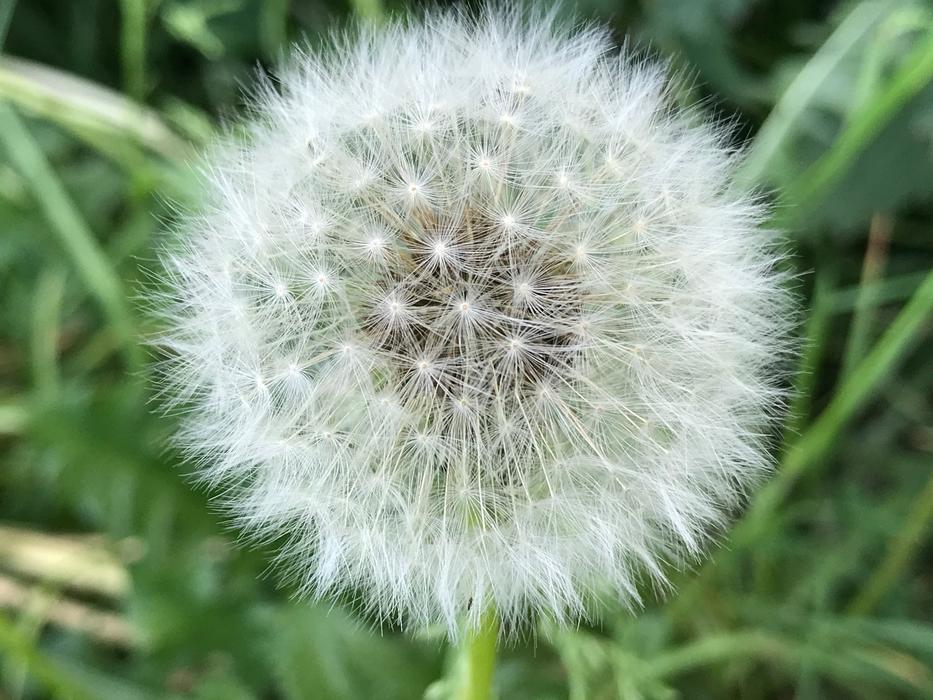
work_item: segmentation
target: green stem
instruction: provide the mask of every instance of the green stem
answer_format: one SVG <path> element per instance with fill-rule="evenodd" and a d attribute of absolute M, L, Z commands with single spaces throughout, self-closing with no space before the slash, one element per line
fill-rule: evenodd
<path fill-rule="evenodd" d="M 465 669 L 462 677 L 463 683 L 457 695 L 457 700 L 490 700 L 492 696 L 492 682 L 495 668 L 499 627 L 498 617 L 494 609 L 490 608 L 482 617 L 478 627 L 468 633 L 464 645 Z"/>

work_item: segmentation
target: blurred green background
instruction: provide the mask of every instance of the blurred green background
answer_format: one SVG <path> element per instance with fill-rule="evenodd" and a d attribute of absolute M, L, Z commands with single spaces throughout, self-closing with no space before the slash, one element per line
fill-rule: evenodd
<path fill-rule="evenodd" d="M 156 266 L 153 245 L 171 212 L 165 201 L 186 202 L 193 188 L 187 165 L 220 124 L 236 115 L 258 68 L 271 68 L 292 39 L 316 41 L 355 14 L 370 22 L 411 8 L 378 0 L 0 0 L 0 524 L 0 698 L 412 698 L 447 698 L 452 654 L 436 630 L 411 638 L 391 629 L 374 630 L 347 605 L 299 603 L 269 572 L 270 552 L 242 547 L 184 476 L 189 468 L 166 445 L 173 423 L 154 413 L 141 336 L 151 329 L 136 299 Z M 736 122 L 739 138 L 751 140 L 743 179 L 776 195 L 775 224 L 789 233 L 801 309 L 801 347 L 792 415 L 775 441 L 780 470 L 723 539 L 712 560 L 674 575 L 676 594 L 646 590 L 646 608 L 637 615 L 608 606 L 598 624 L 566 632 L 542 626 L 524 642 L 503 650 L 496 681 L 500 698 L 933 698 L 933 587 L 929 523 L 933 514 L 933 346 L 929 343 L 933 286 L 933 7 L 926 3 L 793 0 L 580 0 L 575 9 L 669 60 L 688 80 L 680 100 L 703 103 Z"/>

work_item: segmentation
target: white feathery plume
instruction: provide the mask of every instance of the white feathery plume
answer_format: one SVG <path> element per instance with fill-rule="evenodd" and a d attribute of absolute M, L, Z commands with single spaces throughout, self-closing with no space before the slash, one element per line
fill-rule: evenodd
<path fill-rule="evenodd" d="M 602 28 L 566 28 L 547 14 L 489 9 L 472 18 L 450 13 L 347 33 L 325 52 L 300 52 L 255 98 L 245 137 L 228 136 L 210 155 L 204 207 L 183 216 L 176 239 L 164 252 L 169 290 L 156 303 L 168 322 L 161 375 L 173 404 L 186 410 L 181 443 L 196 457 L 202 480 L 221 491 L 224 503 L 246 531 L 262 537 L 288 536 L 281 557 L 311 596 L 354 590 L 372 613 L 413 626 L 475 624 L 489 605 L 509 624 L 541 613 L 566 622 L 585 616 L 590 596 L 607 591 L 628 605 L 637 604 L 640 578 L 664 582 L 663 563 L 695 556 L 769 466 L 766 437 L 770 417 L 781 403 L 776 365 L 784 352 L 789 307 L 759 201 L 733 184 L 738 158 L 725 127 L 673 106 L 664 67 L 616 51 Z"/>

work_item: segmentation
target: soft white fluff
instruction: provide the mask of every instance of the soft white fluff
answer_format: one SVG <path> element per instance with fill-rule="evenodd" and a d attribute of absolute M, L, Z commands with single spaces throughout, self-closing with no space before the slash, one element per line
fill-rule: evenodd
<path fill-rule="evenodd" d="M 352 590 L 374 614 L 414 626 L 441 622 L 452 631 L 493 604 L 508 624 L 531 613 L 572 621 L 582 616 L 592 593 L 608 591 L 626 604 L 636 604 L 642 575 L 663 582 L 662 564 L 695 555 L 769 464 L 763 432 L 778 400 L 774 367 L 781 354 L 787 306 L 759 203 L 731 182 L 738 162 L 722 128 L 672 105 L 663 68 L 616 51 L 601 28 L 565 28 L 547 16 L 489 10 L 475 18 L 447 15 L 350 33 L 323 52 L 300 52 L 282 72 L 280 82 L 260 89 L 244 136 L 229 136 L 210 157 L 205 206 L 185 217 L 165 255 L 170 290 L 158 304 L 168 321 L 163 378 L 174 405 L 185 408 L 183 442 L 246 532 L 289 541 L 280 556 L 310 595 Z"/>

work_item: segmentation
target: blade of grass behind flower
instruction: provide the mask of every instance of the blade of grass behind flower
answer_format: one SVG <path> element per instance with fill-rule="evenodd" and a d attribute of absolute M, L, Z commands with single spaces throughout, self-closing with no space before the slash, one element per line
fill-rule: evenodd
<path fill-rule="evenodd" d="M 118 135 L 169 160 L 182 160 L 188 152 L 188 145 L 174 133 L 155 112 L 106 88 L 73 75 L 29 61 L 6 56 L 0 58 L 0 98 L 6 98 L 32 114 L 49 120 L 79 134 L 90 133 L 112 139 Z"/>
<path fill-rule="evenodd" d="M 50 697 L 65 700 L 91 700 L 93 696 L 58 668 L 56 664 L 35 648 L 33 644 L 18 631 L 15 625 L 4 616 L 0 614 L 0 650 L 11 660 L 27 668 L 29 674 L 47 690 Z"/>
<path fill-rule="evenodd" d="M 142 366 L 142 353 L 135 339 L 135 328 L 120 280 L 81 214 L 48 162 L 40 147 L 18 115 L 8 103 L 0 101 L 0 139 L 13 163 L 29 184 L 36 202 L 87 288 L 99 302 L 116 336 L 120 339 L 125 357 L 129 366 L 135 370 Z"/>
<path fill-rule="evenodd" d="M 791 183 L 781 195 L 785 205 L 780 210 L 777 223 L 778 227 L 788 229 L 800 224 L 807 213 L 821 201 L 848 170 L 858 155 L 909 100 L 919 93 L 933 78 L 933 26 L 922 35 L 913 51 L 904 59 L 900 67 L 888 82 L 886 87 L 857 114 L 853 116 L 831 147 L 812 165 Z"/>
<path fill-rule="evenodd" d="M 761 127 L 751 147 L 738 176 L 740 181 L 751 184 L 765 182 L 768 178 L 768 173 L 774 164 L 778 153 L 792 134 L 798 122 L 826 81 L 852 49 L 870 33 L 890 9 L 886 2 L 865 2 L 856 4 L 830 36 L 804 66 L 785 90 Z"/>
<path fill-rule="evenodd" d="M 120 0 L 121 22 L 121 59 L 124 85 L 124 89 L 129 96 L 140 102 L 145 98 L 147 87 L 147 81 L 145 64 L 146 42 L 146 0 Z"/>
<path fill-rule="evenodd" d="M 902 526 L 889 543 L 886 554 L 880 565 L 874 568 L 868 580 L 857 596 L 848 607 L 848 613 L 855 615 L 865 615 L 870 613 L 881 600 L 903 571 L 914 558 L 918 549 L 924 544 L 924 535 L 933 516 L 933 478 L 929 478 L 925 488 L 916 499 L 906 517 Z"/>
<path fill-rule="evenodd" d="M 748 544 L 763 528 L 803 473 L 816 467 L 827 458 L 831 447 L 845 426 L 867 402 L 885 377 L 892 371 L 924 329 L 933 305 L 933 272 L 930 273 L 872 349 L 848 377 L 844 378 L 829 404 L 800 438 L 790 446 L 783 458 L 776 477 L 763 488 L 736 529 L 734 540 L 737 545 Z"/>

